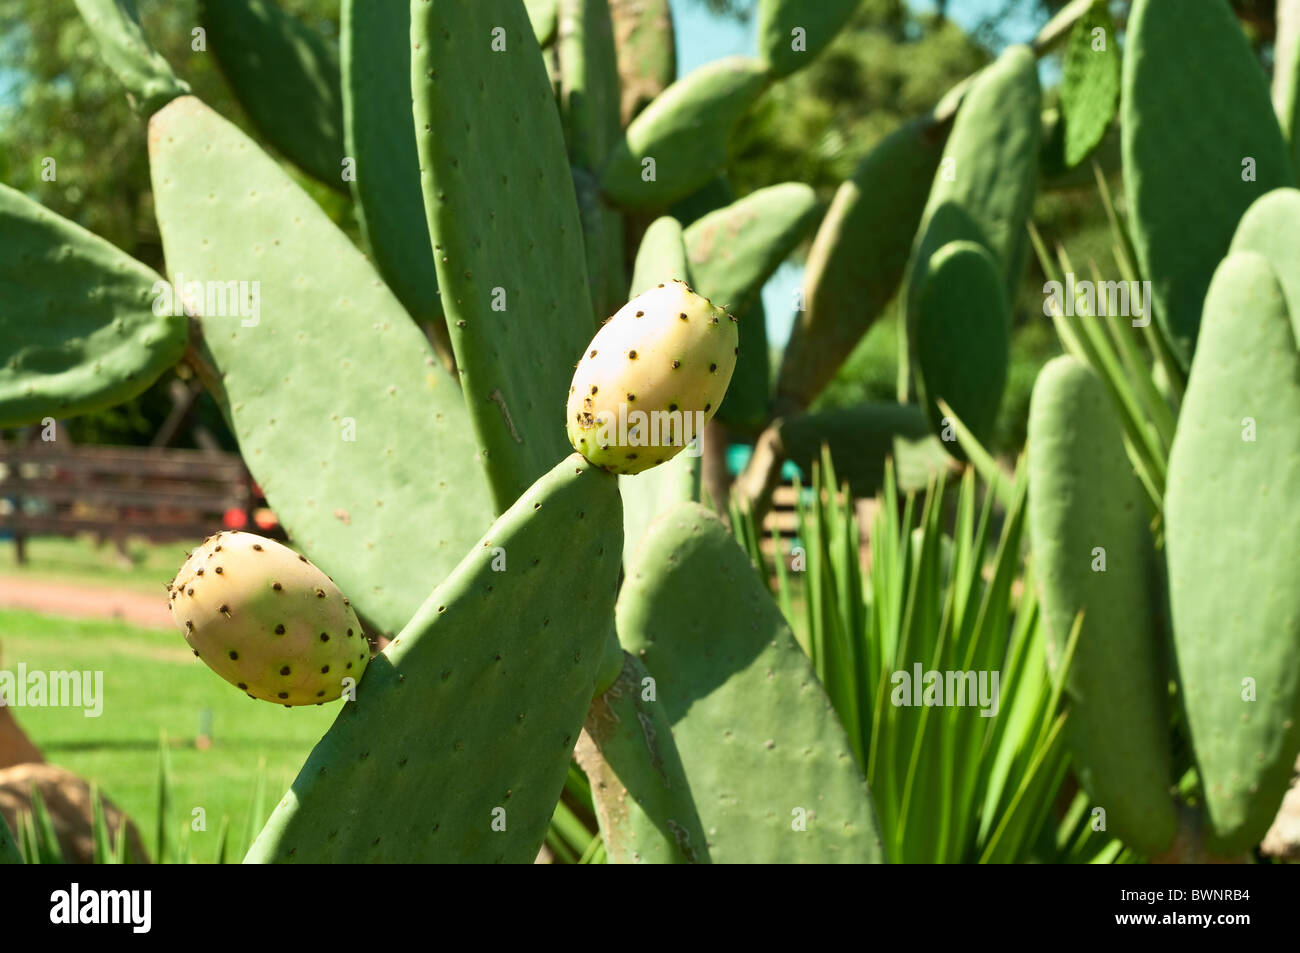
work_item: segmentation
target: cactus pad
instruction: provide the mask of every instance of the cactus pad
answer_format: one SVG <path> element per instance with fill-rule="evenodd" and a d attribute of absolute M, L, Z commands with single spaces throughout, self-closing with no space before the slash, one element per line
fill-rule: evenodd
<path fill-rule="evenodd" d="M 1227 257 L 1215 274 L 1206 301 L 1204 320 L 1170 456 L 1165 505 L 1169 590 L 1180 684 L 1209 819 L 1224 851 L 1240 851 L 1258 843 L 1270 826 L 1288 786 L 1300 744 L 1300 597 L 1292 551 L 1272 544 L 1300 538 L 1300 430 L 1300 354 L 1297 350 L 1297 315 L 1288 311 L 1283 290 L 1266 259 L 1253 251 Z"/>
<path fill-rule="evenodd" d="M 877 862 L 884 859 L 874 807 L 846 735 L 810 664 L 744 553 L 716 516 L 699 504 L 682 504 L 665 514 L 652 527 L 625 582 L 617 607 L 618 634 L 626 649 L 643 660 L 671 724 L 715 862 Z"/>
<path fill-rule="evenodd" d="M 313 752 L 250 851 L 245 862 L 532 862 L 543 840 L 591 699 L 608 632 L 621 556 L 621 518 L 616 480 L 572 455 L 539 480 L 507 511 L 427 600 L 403 632 L 373 661 L 357 692 Z"/>
<path fill-rule="evenodd" d="M 154 314 L 161 277 L 114 246 L 6 186 L 0 185 L 0 428 L 40 422 L 44 417 L 67 417 L 114 405 L 138 395 L 183 356 L 188 333 L 185 315 Z"/>

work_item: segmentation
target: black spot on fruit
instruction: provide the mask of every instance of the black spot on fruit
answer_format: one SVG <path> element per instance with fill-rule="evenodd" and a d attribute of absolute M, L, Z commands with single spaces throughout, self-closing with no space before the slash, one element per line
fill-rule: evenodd
<path fill-rule="evenodd" d="M 320 642 L 328 642 L 330 637 L 327 633 L 323 632 L 320 635 Z"/>
<path fill-rule="evenodd" d="M 325 598 L 326 595 L 323 589 L 317 587 L 316 592 L 317 598 Z"/>
<path fill-rule="evenodd" d="M 628 402 L 634 402 L 636 398 L 634 394 L 628 392 L 627 397 Z"/>
<path fill-rule="evenodd" d="M 245 690 L 246 691 L 248 687 L 246 683 L 237 683 L 237 687 L 241 690 Z"/>
<path fill-rule="evenodd" d="M 272 588 L 276 591 L 281 591 L 283 587 L 280 582 L 274 582 Z"/>
<path fill-rule="evenodd" d="M 350 660 L 346 666 L 349 669 L 351 669 L 353 664 Z"/>
<path fill-rule="evenodd" d="M 327 674 L 330 669 L 330 665 L 325 665 L 319 670 L 323 674 Z"/>
<path fill-rule="evenodd" d="M 262 551 L 263 547 L 259 544 L 254 543 L 251 548 L 255 551 Z"/>
<path fill-rule="evenodd" d="M 683 312 L 679 316 L 681 320 L 685 321 L 689 321 L 688 315 L 687 314 Z"/>
<path fill-rule="evenodd" d="M 289 666 L 285 664 L 280 670 L 279 674 L 283 676 L 287 676 L 291 674 L 291 670 Z"/>
<path fill-rule="evenodd" d="M 223 571 L 222 567 L 217 566 L 213 571 L 217 574 L 221 574 L 224 572 Z"/>
<path fill-rule="evenodd" d="M 597 351 L 596 349 L 592 349 L 589 353 L 588 357 L 593 358 L 597 355 Z"/>
<path fill-rule="evenodd" d="M 718 364 L 712 362 L 709 367 L 710 374 L 716 372 Z"/>
<path fill-rule="evenodd" d="M 189 588 L 188 590 L 187 588 L 187 595 L 192 596 L 193 596 L 194 592 L 193 588 Z"/>
<path fill-rule="evenodd" d="M 285 634 L 285 626 L 282 624 L 278 624 L 275 628 L 275 634 Z"/>
<path fill-rule="evenodd" d="M 637 352 L 634 350 L 629 350 L 628 356 L 630 360 L 635 360 L 637 357 Z"/>
<path fill-rule="evenodd" d="M 636 318 L 640 318 L 644 316 L 645 312 L 643 311 L 638 311 L 634 314 Z"/>
<path fill-rule="evenodd" d="M 288 699 L 288 692 L 281 692 L 276 696 L 281 699 Z M 288 707 L 290 706 L 285 706 Z"/>
<path fill-rule="evenodd" d="M 228 605 L 223 605 L 219 607 L 219 612 L 228 617 L 230 617 L 231 613 Z"/>
<path fill-rule="evenodd" d="M 205 570 L 201 568 L 200 568 L 196 571 L 196 575 L 200 576 L 204 575 Z"/>
<path fill-rule="evenodd" d="M 352 628 L 348 628 L 347 631 L 347 636 L 351 638 L 354 634 L 354 632 Z"/>
<path fill-rule="evenodd" d="M 595 384 L 591 386 L 590 393 L 593 396 L 598 393 L 598 388 Z"/>
<path fill-rule="evenodd" d="M 195 657 L 199 657 L 199 652 L 197 649 L 193 649 L 193 654 Z"/>
<path fill-rule="evenodd" d="M 298 557 L 299 560 L 305 563 L 307 562 L 307 560 L 304 555 L 299 554 Z"/>
<path fill-rule="evenodd" d="M 711 409 L 711 403 L 706 403 L 704 410 L 704 412 L 708 413 Z"/>
<path fill-rule="evenodd" d="M 680 360 L 673 360 L 670 366 L 674 369 L 680 368 L 681 364 Z"/>
<path fill-rule="evenodd" d="M 238 660 L 239 656 L 238 657 L 238 652 L 234 650 L 230 650 L 228 654 L 231 660 Z"/>

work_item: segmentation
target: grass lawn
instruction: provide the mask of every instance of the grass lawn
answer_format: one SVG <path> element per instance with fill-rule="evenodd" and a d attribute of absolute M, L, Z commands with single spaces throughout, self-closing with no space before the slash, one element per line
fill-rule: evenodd
<path fill-rule="evenodd" d="M 87 718 L 81 709 L 15 708 L 15 717 L 49 760 L 100 784 L 101 789 L 134 819 L 152 855 L 156 849 L 159 736 L 164 731 L 169 740 L 172 789 L 169 835 L 173 844 L 187 837 L 193 858 L 206 863 L 214 858 L 222 816 L 230 818 L 228 859 L 239 860 L 260 823 L 286 790 L 305 758 L 335 717 L 339 704 L 288 709 L 249 699 L 194 658 L 178 632 L 137 628 L 114 621 L 73 620 L 0 609 L 0 665 L 12 672 L 20 660 L 30 670 L 103 671 L 103 712 L 99 718 Z M 32 548 L 44 568 L 61 568 L 86 557 L 54 540 Z M 264 758 L 265 802 L 261 818 L 252 819 L 252 800 Z M 166 580 L 181 562 L 183 547 L 166 547 Z M 212 747 L 200 751 L 194 744 L 206 720 Z M 206 832 L 190 830 L 196 807 L 206 813 Z M 112 572 L 98 571 L 91 576 L 96 582 L 110 582 Z M 148 553 L 149 573 L 158 556 Z M 125 575 L 144 576 L 144 568 Z"/>
<path fill-rule="evenodd" d="M 16 546 L 11 539 L 0 540 L 0 575 L 21 576 L 44 581 L 92 582 L 97 584 L 152 593 L 162 592 L 165 584 L 170 581 L 190 550 L 202 540 L 156 544 L 137 539 L 129 540 L 126 547 L 130 562 L 124 561 L 112 541 L 96 546 L 92 536 L 85 535 L 75 538 L 39 537 L 26 540 L 27 563 L 19 567 L 16 560 Z"/>

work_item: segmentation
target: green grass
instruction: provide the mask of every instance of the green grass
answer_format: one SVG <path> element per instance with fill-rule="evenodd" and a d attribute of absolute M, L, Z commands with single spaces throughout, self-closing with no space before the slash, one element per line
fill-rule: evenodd
<path fill-rule="evenodd" d="M 15 708 L 15 716 L 48 760 L 98 783 L 103 792 L 134 819 L 151 854 L 155 850 L 159 735 L 164 730 L 169 740 L 172 787 L 169 839 L 174 844 L 187 837 L 193 858 L 206 863 L 214 859 L 222 816 L 230 817 L 229 859 L 238 860 L 247 846 L 251 803 L 261 759 L 265 758 L 266 814 L 287 789 L 305 758 L 336 715 L 338 705 L 287 709 L 247 698 L 194 658 L 179 633 L 137 628 L 119 622 L 65 619 L 0 609 L 0 644 L 4 668 L 12 672 L 21 660 L 31 670 L 103 671 L 103 714 L 90 719 L 79 709 Z M 211 747 L 200 751 L 195 745 L 204 711 L 210 712 Z M 191 831 L 194 808 L 204 808 L 207 831 Z M 258 818 L 251 829 L 254 834 L 264 818 Z"/>
<path fill-rule="evenodd" d="M 75 538 L 41 537 L 28 539 L 26 543 L 27 562 L 20 567 L 16 560 L 16 546 L 12 540 L 0 540 L 0 574 L 13 576 L 18 575 L 39 580 L 90 583 L 152 593 L 162 592 L 164 584 L 170 581 L 190 550 L 201 541 L 197 540 L 188 545 L 183 542 L 156 544 L 137 539 L 128 540 L 126 547 L 129 562 L 124 561 L 112 541 L 97 546 L 92 536 L 87 534 Z"/>

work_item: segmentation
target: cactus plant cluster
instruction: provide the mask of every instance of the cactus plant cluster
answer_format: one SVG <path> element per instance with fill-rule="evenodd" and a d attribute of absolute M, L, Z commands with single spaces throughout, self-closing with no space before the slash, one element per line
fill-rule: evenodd
<path fill-rule="evenodd" d="M 837 443 L 864 475 L 927 444 L 917 483 L 964 460 L 987 469 L 986 441 L 1006 383 L 1013 302 L 1029 256 L 1043 134 L 1037 58 L 1073 31 L 1066 120 L 1074 163 L 1096 145 L 1116 110 L 1111 66 L 1081 60 L 1079 38 L 1113 29 L 1102 5 L 1075 1 L 1029 46 L 1015 46 L 873 149 L 824 214 L 810 188 L 790 182 L 734 200 L 724 174 L 730 136 L 764 91 L 821 53 L 857 7 L 853 0 L 761 0 L 759 57 L 728 58 L 675 80 L 668 1 L 555 0 L 343 2 L 338 51 L 268 0 L 202 2 L 201 22 L 237 97 L 282 158 L 353 199 L 367 254 L 336 227 L 278 160 L 202 102 L 149 45 L 127 0 L 76 0 L 147 128 L 153 191 L 168 273 L 185 308 L 157 315 L 153 272 L 12 190 L 0 189 L 0 426 L 103 408 L 138 393 L 183 354 L 216 399 L 295 550 L 236 533 L 210 538 L 186 560 L 168 592 L 175 618 L 198 656 L 252 697 L 290 706 L 348 698 L 251 849 L 248 861 L 532 861 L 542 843 L 574 754 L 587 775 L 610 861 L 885 861 L 914 779 L 885 778 L 887 809 L 878 812 L 862 761 L 871 719 L 800 645 L 743 551 L 705 500 L 698 455 L 599 428 L 622 411 L 713 417 L 758 439 L 736 492 L 737 510 L 761 516 L 785 460 Z M 1133 340 L 1056 316 L 1069 351 L 1038 379 L 1030 422 L 1027 525 L 1053 663 L 1078 636 L 1066 687 L 1075 772 L 1117 835 L 1149 856 L 1168 850 L 1179 827 L 1177 733 L 1187 736 L 1214 849 L 1238 852 L 1263 836 L 1300 747 L 1300 610 L 1289 561 L 1269 558 L 1260 540 L 1299 531 L 1300 308 L 1294 170 L 1261 73 L 1225 3 L 1136 0 L 1128 27 L 1120 105 L 1133 272 L 1153 282 L 1157 322 L 1145 337 L 1165 376 L 1162 392 Z M 808 410 L 854 346 L 897 295 L 901 313 L 899 402 L 827 415 Z M 795 334 L 772 369 L 758 291 L 792 250 L 813 238 Z M 983 582 L 967 542 L 959 555 L 962 605 L 942 623 L 967 632 Z M 907 622 L 932 646 L 942 620 L 915 614 Z M 935 504 L 923 565 L 942 564 Z M 1216 65 L 1187 76 L 1167 64 L 1187 57 Z M 261 294 L 256 318 L 240 307 L 251 285 Z M 364 635 L 392 640 L 371 659 Z M 1244 417 L 1257 422 L 1258 439 L 1241 442 Z M 940 772 L 935 750 L 912 772 Z"/>

